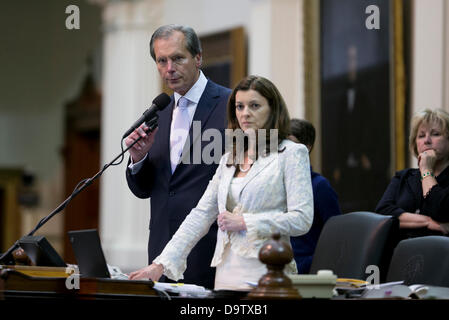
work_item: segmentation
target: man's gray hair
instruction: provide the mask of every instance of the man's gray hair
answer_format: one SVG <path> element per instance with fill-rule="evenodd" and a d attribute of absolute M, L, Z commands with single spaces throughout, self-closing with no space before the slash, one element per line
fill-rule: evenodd
<path fill-rule="evenodd" d="M 186 41 L 186 49 L 191 53 L 193 57 L 197 55 L 202 53 L 202 50 L 200 41 L 194 30 L 191 27 L 187 26 L 172 24 L 168 24 L 170 25 L 165 25 L 158 28 L 153 34 L 150 41 L 150 53 L 154 61 L 156 61 L 156 58 L 154 50 L 154 41 L 157 39 L 165 39 L 169 37 L 176 31 L 182 32 L 184 34 Z"/>

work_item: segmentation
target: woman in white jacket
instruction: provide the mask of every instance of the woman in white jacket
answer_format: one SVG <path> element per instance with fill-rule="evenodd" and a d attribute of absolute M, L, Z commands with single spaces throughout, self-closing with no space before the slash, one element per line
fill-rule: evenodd
<path fill-rule="evenodd" d="M 216 247 L 211 266 L 216 267 L 215 290 L 250 290 L 247 281 L 257 282 L 262 275 L 266 273 L 266 266 L 258 260 L 258 253 L 265 241 L 269 239 L 273 233 L 278 232 L 286 243 L 290 243 L 289 236 L 298 236 L 307 233 L 313 221 L 313 198 L 308 151 L 304 145 L 295 143 L 288 140 L 290 121 L 285 102 L 276 87 L 266 78 L 255 76 L 250 76 L 243 79 L 232 92 L 228 105 L 228 134 L 243 131 L 248 138 L 241 146 L 238 138 L 233 139 L 230 151 L 224 154 L 214 176 L 196 207 L 192 210 L 163 251 L 144 271 L 146 277 L 156 281 L 164 274 L 175 281 L 181 279 L 186 266 L 187 257 L 191 250 L 216 220 L 219 226 Z M 293 259 L 286 269 L 287 272 L 297 272 L 295 263 Z M 131 273 L 130 278 L 143 276 Z"/>

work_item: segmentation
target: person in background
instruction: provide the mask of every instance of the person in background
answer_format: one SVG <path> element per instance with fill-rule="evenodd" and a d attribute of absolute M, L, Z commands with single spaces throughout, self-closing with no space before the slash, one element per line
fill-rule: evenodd
<path fill-rule="evenodd" d="M 294 254 L 294 258 L 298 269 L 298 273 L 303 274 L 308 274 L 311 266 L 314 252 L 323 227 L 326 222 L 330 217 L 341 214 L 341 210 L 339 204 L 337 195 L 327 179 L 312 170 L 310 166 L 313 192 L 314 212 L 313 225 L 307 234 L 296 237 L 291 237 L 290 239 Z M 309 153 L 312 151 L 315 140 L 315 128 L 311 123 L 305 120 L 295 119 L 291 119 L 291 134 L 289 137 L 293 142 L 304 144 L 308 149 Z"/>
<path fill-rule="evenodd" d="M 228 131 L 244 133 L 248 137 L 256 137 L 256 143 L 238 143 L 236 138 L 232 140 L 230 151 L 225 153 L 213 178 L 199 202 L 186 218 L 171 240 L 150 267 L 152 280 L 157 281 L 163 274 L 174 280 L 182 279 L 185 268 L 185 262 L 193 246 L 203 237 L 214 222 L 218 221 L 217 243 L 211 265 L 216 267 L 215 290 L 250 290 L 251 286 L 247 282 L 257 282 L 267 272 L 267 268 L 258 258 L 260 249 L 273 233 L 279 233 L 284 241 L 289 241 L 290 236 L 296 236 L 306 233 L 312 224 L 313 216 L 313 198 L 310 174 L 310 165 L 308 152 L 305 146 L 294 143 L 287 138 L 290 131 L 290 121 L 287 108 L 283 99 L 276 87 L 266 78 L 255 76 L 248 76 L 241 81 L 232 92 L 228 105 Z M 296 265 L 293 259 L 286 267 L 287 272 L 296 273 Z M 272 135 L 271 129 L 277 133 L 276 140 Z"/>
<path fill-rule="evenodd" d="M 145 125 L 143 125 L 127 137 L 125 142 L 128 146 L 140 136 L 144 137 L 130 149 L 130 163 L 126 171 L 128 185 L 133 194 L 139 198 L 151 198 L 150 232 L 148 246 L 148 259 L 149 265 L 158 256 L 189 213 L 197 204 L 216 170 L 218 163 L 195 163 L 192 158 L 196 149 L 202 151 L 207 144 L 200 143 L 199 149 L 194 147 L 193 125 L 196 120 L 200 123 L 201 133 L 209 129 L 216 129 L 221 132 L 223 141 L 226 124 L 226 106 L 231 90 L 216 84 L 206 78 L 200 68 L 202 63 L 202 51 L 200 41 L 192 27 L 177 25 L 166 25 L 159 28 L 153 33 L 150 43 L 150 53 L 155 62 L 159 73 L 166 86 L 174 91 L 171 103 L 163 110 L 159 112 L 158 128 L 149 134 L 144 133 Z M 213 255 L 218 227 L 216 222 L 192 251 L 187 263 L 187 269 L 185 273 L 185 282 L 212 288 L 214 283 L 215 269 L 210 267 L 210 261 Z M 131 280 L 149 278 L 148 266 L 129 274 Z M 184 148 L 190 152 L 182 154 Z"/>
<path fill-rule="evenodd" d="M 414 115 L 411 122 L 411 130 L 409 140 L 409 148 L 417 158 L 419 168 L 410 168 L 398 171 L 392 179 L 376 208 L 376 212 L 387 215 L 391 215 L 399 219 L 400 240 L 408 238 L 430 235 L 448 235 L 449 208 L 449 115 L 446 111 L 439 109 L 432 110 L 427 109 Z"/>

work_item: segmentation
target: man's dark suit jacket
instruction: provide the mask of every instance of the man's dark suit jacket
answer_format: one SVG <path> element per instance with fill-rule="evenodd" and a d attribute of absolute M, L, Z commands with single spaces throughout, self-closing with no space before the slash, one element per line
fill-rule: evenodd
<path fill-rule="evenodd" d="M 423 215 L 429 216 L 434 220 L 438 222 L 449 222 L 449 166 L 437 177 L 436 177 L 438 184 L 433 187 L 426 198 L 423 197 L 422 184 L 420 179 L 421 175 L 419 169 L 406 169 L 396 173 L 378 204 L 375 211 L 379 213 L 398 217 L 405 212 L 414 213 L 418 211 Z M 416 229 L 401 229 L 400 239 L 430 235 L 442 235 L 442 233 L 424 228 L 418 228 Z"/>
<path fill-rule="evenodd" d="M 172 176 L 170 161 L 170 128 L 174 103 L 174 97 L 172 101 L 165 109 L 159 112 L 158 129 L 154 143 L 143 166 L 137 174 L 132 175 L 130 169 L 127 169 L 126 174 L 128 185 L 132 192 L 139 198 L 151 198 L 150 236 L 148 246 L 148 258 L 150 263 L 159 255 L 185 218 L 197 204 L 218 167 L 218 161 L 211 164 L 193 164 L 192 125 L 189 132 L 190 150 L 190 164 L 179 163 Z M 201 133 L 208 129 L 215 128 L 220 130 L 222 134 L 222 146 L 218 160 L 223 152 L 224 148 L 224 130 L 226 126 L 226 108 L 229 95 L 231 91 L 209 80 L 198 104 L 192 121 L 201 121 Z M 217 224 L 214 223 L 207 234 L 201 239 L 191 252 L 187 260 L 187 268 L 184 274 L 183 282 L 200 285 L 212 289 L 214 285 L 215 269 L 210 266 L 216 244 Z M 196 141 L 201 144 L 201 150 L 212 141 L 202 141 L 200 136 Z"/>

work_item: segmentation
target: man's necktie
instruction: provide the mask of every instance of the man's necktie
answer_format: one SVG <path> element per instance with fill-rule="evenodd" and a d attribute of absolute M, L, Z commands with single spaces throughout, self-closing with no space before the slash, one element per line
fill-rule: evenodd
<path fill-rule="evenodd" d="M 171 168 L 173 173 L 182 155 L 183 148 L 187 137 L 188 137 L 190 126 L 190 119 L 187 106 L 188 106 L 189 100 L 181 96 L 178 101 L 178 106 L 176 112 L 172 131 L 170 137 L 170 150 Z"/>

